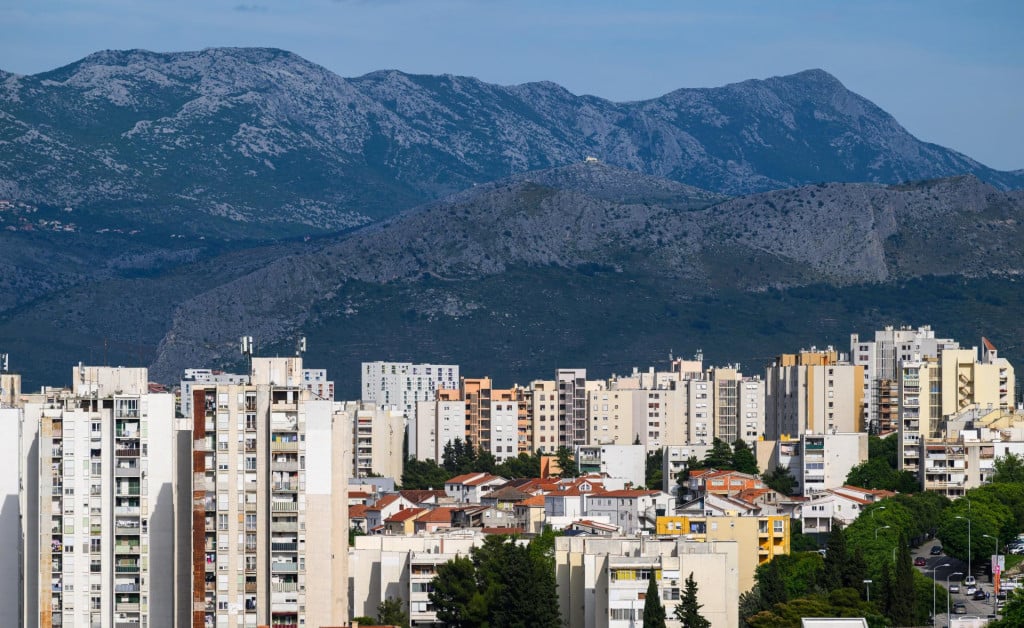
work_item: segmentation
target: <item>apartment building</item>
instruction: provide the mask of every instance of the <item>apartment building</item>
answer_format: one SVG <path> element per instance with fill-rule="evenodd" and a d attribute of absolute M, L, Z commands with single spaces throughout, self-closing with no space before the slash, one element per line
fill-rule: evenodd
<path fill-rule="evenodd" d="M 557 385 L 554 380 L 535 380 L 528 385 L 529 393 L 527 397 L 529 406 L 529 417 L 531 438 L 530 443 L 531 451 L 551 454 L 556 452 L 558 448 L 558 398 Z"/>
<path fill-rule="evenodd" d="M 626 536 L 644 531 L 653 532 L 658 518 L 668 513 L 673 500 L 670 495 L 657 490 L 622 489 L 596 493 L 584 502 L 584 515 L 590 518 L 606 521 L 619 527 Z"/>
<path fill-rule="evenodd" d="M 348 478 L 351 472 L 352 430 L 350 414 L 326 400 L 316 400 L 303 384 L 301 357 L 253 358 L 249 383 L 196 385 L 192 392 L 191 441 L 193 445 L 191 473 L 179 473 L 177 503 L 192 506 L 179 509 L 179 538 L 189 539 L 178 584 L 180 609 L 187 609 L 191 617 L 181 625 L 254 627 L 260 625 L 285 627 L 337 625 L 347 620 Z"/>
<path fill-rule="evenodd" d="M 576 536 L 555 538 L 556 579 L 562 623 L 570 628 L 628 628 L 639 625 L 643 618 L 644 598 L 651 578 L 658 583 L 659 595 L 670 617 L 682 594 L 687 577 L 692 575 L 697 584 L 702 616 L 709 620 L 713 628 L 729 628 L 738 624 L 738 603 L 740 590 L 737 543 L 726 541 L 695 542 L 684 538 L 658 538 L 615 536 Z"/>
<path fill-rule="evenodd" d="M 852 432 L 863 431 L 863 366 L 851 365 L 831 347 L 824 350 L 811 349 L 795 354 L 778 355 L 766 370 L 765 385 L 765 437 L 769 440 L 779 440 L 783 435 L 794 436 L 805 433 Z"/>
<path fill-rule="evenodd" d="M 482 545 L 485 535 L 477 530 L 463 529 L 458 531 L 410 536 L 392 536 L 380 535 L 356 537 L 354 545 L 347 553 L 352 595 L 348 616 L 376 616 L 378 604 L 388 598 L 401 600 L 408 610 L 410 626 L 433 626 L 438 624 L 435 611 L 429 601 L 432 579 L 436 576 L 438 567 L 459 555 L 468 556 L 472 548 Z"/>
<path fill-rule="evenodd" d="M 249 382 L 249 375 L 230 373 L 212 369 L 191 368 L 185 370 L 180 385 L 179 411 L 182 416 L 187 417 L 192 416 L 192 392 L 194 386 L 207 386 L 221 384 L 225 385 L 236 384 L 245 384 Z"/>
<path fill-rule="evenodd" d="M 410 438 L 414 435 L 417 442 L 415 449 L 415 457 L 420 460 L 433 460 L 438 463 L 442 462 L 444 447 L 458 438 L 465 440 L 465 430 L 466 404 L 457 390 L 438 390 L 435 400 L 417 402 L 417 423 L 415 432 L 410 432 Z"/>
<path fill-rule="evenodd" d="M 382 405 L 396 405 L 403 412 L 410 435 L 417 434 L 416 404 L 421 401 L 428 401 L 436 399 L 436 392 L 441 389 L 458 390 L 460 381 L 459 365 L 419 364 L 396 362 L 375 361 L 361 363 L 361 401 L 372 402 Z M 419 456 L 415 448 L 417 439 L 410 436 L 410 455 Z"/>
<path fill-rule="evenodd" d="M 753 587 L 756 568 L 780 555 L 788 555 L 790 551 L 790 517 L 786 515 L 749 516 L 737 515 L 714 516 L 702 515 L 674 515 L 658 517 L 656 527 L 657 534 L 682 536 L 695 542 L 732 541 L 737 544 L 737 565 L 739 591 L 744 592 Z"/>
<path fill-rule="evenodd" d="M 2 507 L 9 516 L 11 508 L 22 513 L 20 535 L 8 539 L 9 554 L 22 557 L 21 569 L 9 571 L 6 579 L 17 584 L 21 572 L 22 602 L 5 608 L 0 615 L 21 609 L 20 625 L 172 626 L 175 611 L 173 569 L 175 538 L 173 497 L 175 425 L 173 395 L 149 393 L 146 369 L 78 366 L 72 370 L 73 389 L 48 389 L 26 396 L 23 414 L 5 416 L 3 442 L 20 450 L 12 458 L 18 462 L 16 477 L 23 488 L 17 508 L 9 492 Z"/>
<path fill-rule="evenodd" d="M 776 441 L 761 441 L 770 447 L 759 448 L 759 468 L 773 470 L 780 466 L 789 470 L 796 481 L 794 489 L 799 495 L 810 496 L 818 492 L 842 486 L 853 467 L 867 460 L 868 454 L 868 434 L 863 432 L 849 433 L 836 432 L 823 434 L 801 434 L 796 438 L 785 436 Z"/>
<path fill-rule="evenodd" d="M 647 451 L 643 445 L 589 445 L 577 447 L 574 453 L 578 470 L 582 475 L 593 474 L 602 474 L 612 478 L 623 478 L 637 487 L 646 485 L 646 463 Z"/>
<path fill-rule="evenodd" d="M 920 476 L 923 489 L 938 492 L 952 499 L 963 496 L 967 490 L 989 483 L 995 470 L 995 460 L 1009 454 L 1024 455 L 1024 413 L 1016 410 L 970 406 L 947 418 L 945 428 L 940 438 L 922 440 L 920 455 L 924 465 Z"/>
<path fill-rule="evenodd" d="M 874 340 L 860 340 L 859 334 L 851 334 L 850 347 L 851 364 L 864 367 L 862 406 L 862 421 L 872 434 L 896 429 L 892 414 L 891 395 L 894 391 L 893 383 L 897 381 L 900 365 L 903 361 L 930 357 L 936 358 L 943 349 L 959 349 L 959 344 L 951 339 L 936 338 L 934 330 L 928 325 L 915 328 L 908 326 L 895 327 L 887 326 L 874 332 Z"/>
<path fill-rule="evenodd" d="M 588 444 L 587 413 L 586 415 L 587 390 L 586 369 L 564 369 L 557 369 L 555 381 L 557 386 L 558 421 L 558 441 L 555 450 L 561 446 L 565 446 L 572 450 L 575 446 Z"/>
<path fill-rule="evenodd" d="M 908 470 L 921 477 L 920 448 L 923 440 L 943 438 L 946 431 L 946 418 L 971 407 L 1007 410 L 1012 409 L 1015 392 L 1014 369 L 1006 359 L 1000 357 L 991 342 L 984 338 L 980 360 L 977 349 L 943 349 L 937 358 L 928 357 L 903 361 L 900 366 L 899 383 L 899 461 L 901 470 Z"/>
<path fill-rule="evenodd" d="M 708 444 L 670 445 L 663 449 L 663 481 L 662 490 L 675 496 L 679 493 L 679 475 L 688 473 L 688 461 L 692 457 L 702 461 L 713 446 Z"/>
<path fill-rule="evenodd" d="M 371 402 L 347 401 L 336 404 L 335 412 L 352 426 L 352 477 L 361 478 L 380 476 L 401 481 L 404 466 L 403 448 L 405 435 L 405 416 L 397 406 L 382 406 Z"/>

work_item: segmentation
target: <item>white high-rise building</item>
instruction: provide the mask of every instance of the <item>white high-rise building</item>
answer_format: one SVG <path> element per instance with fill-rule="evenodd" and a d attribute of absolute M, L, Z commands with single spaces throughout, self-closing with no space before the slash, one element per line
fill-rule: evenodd
<path fill-rule="evenodd" d="M 431 401 L 422 401 L 417 403 L 416 458 L 423 461 L 432 460 L 440 464 L 445 446 L 456 438 L 465 439 L 466 402 L 458 396 L 457 391 L 446 391 L 439 394 L 438 399 Z"/>
<path fill-rule="evenodd" d="M 863 384 L 863 422 L 874 433 L 895 429 L 895 425 L 890 424 L 885 392 L 897 388 L 896 382 L 900 374 L 900 364 L 904 361 L 936 358 L 943 349 L 959 349 L 959 344 L 951 339 L 936 338 L 934 330 L 929 326 L 922 326 L 916 329 L 908 326 L 897 328 L 887 326 L 881 330 L 877 330 L 873 341 L 861 340 L 858 334 L 851 334 L 850 347 L 850 360 L 853 365 L 864 367 Z"/>
<path fill-rule="evenodd" d="M 420 364 L 378 361 L 362 363 L 361 401 L 398 406 L 403 413 L 407 423 L 406 428 L 410 435 L 409 446 L 409 455 L 417 457 L 417 427 L 416 404 L 421 401 L 430 401 L 436 399 L 436 392 L 441 389 L 458 390 L 460 383 L 459 365 Z"/>
<path fill-rule="evenodd" d="M 54 626 L 173 626 L 174 606 L 174 500 L 173 494 L 175 425 L 173 395 L 149 393 L 146 368 L 78 367 L 73 370 L 74 389 L 49 389 L 27 396 L 18 437 L 2 441 L 19 443 L 22 525 L 23 625 Z M 5 422 L 3 429 L 10 432 L 12 425 Z"/>
<path fill-rule="evenodd" d="M 305 385 L 301 357 L 253 358 L 249 383 L 194 385 L 192 395 L 190 472 L 179 473 L 178 502 L 181 506 L 177 525 L 189 551 L 179 552 L 178 608 L 191 615 L 186 625 L 243 627 L 262 625 L 291 626 L 339 625 L 347 621 L 348 483 L 352 462 L 351 418 L 342 405 L 316 398 Z"/>

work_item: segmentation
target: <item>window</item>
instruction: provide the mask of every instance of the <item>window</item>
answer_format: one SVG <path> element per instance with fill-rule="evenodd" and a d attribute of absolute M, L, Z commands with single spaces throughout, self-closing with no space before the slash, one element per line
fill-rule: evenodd
<path fill-rule="evenodd" d="M 222 531 L 228 529 L 228 515 L 225 513 L 217 513 L 217 529 Z"/>

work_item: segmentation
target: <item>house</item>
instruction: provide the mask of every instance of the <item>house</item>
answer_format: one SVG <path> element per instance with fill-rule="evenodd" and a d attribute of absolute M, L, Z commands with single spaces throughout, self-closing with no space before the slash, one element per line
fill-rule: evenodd
<path fill-rule="evenodd" d="M 451 503 L 452 501 L 447 495 L 444 490 L 438 489 L 430 489 L 416 490 L 411 489 L 398 491 L 401 496 L 413 504 L 419 507 L 429 508 L 435 506 L 446 503 Z"/>
<path fill-rule="evenodd" d="M 564 531 L 566 535 L 587 534 L 593 535 L 610 536 L 618 534 L 620 531 L 619 527 L 608 523 L 585 519 L 581 519 L 570 524 Z"/>
<path fill-rule="evenodd" d="M 797 509 L 796 515 L 802 521 L 803 533 L 825 535 L 832 531 L 834 523 L 839 523 L 845 527 L 857 519 L 865 507 L 875 502 L 893 495 L 890 491 L 873 490 L 845 485 L 839 488 L 823 491 L 812 496 Z"/>
<path fill-rule="evenodd" d="M 584 514 L 589 517 L 603 517 L 621 528 L 623 534 L 630 535 L 645 530 L 654 531 L 658 517 L 666 515 L 669 510 L 672 499 L 669 494 L 656 490 L 623 489 L 625 490 L 607 491 L 595 495 L 588 501 Z"/>
<path fill-rule="evenodd" d="M 349 505 L 349 521 L 350 529 L 366 534 L 369 529 L 366 524 L 366 505 Z"/>
<path fill-rule="evenodd" d="M 531 493 L 524 492 L 517 488 L 509 486 L 503 486 L 484 495 L 481 499 L 481 504 L 495 507 L 501 510 L 512 511 L 515 505 L 523 500 L 533 496 Z"/>
<path fill-rule="evenodd" d="M 381 497 L 376 503 L 371 506 L 366 507 L 365 514 L 367 533 L 377 533 L 383 530 L 384 521 L 401 510 L 414 507 L 414 505 L 397 493 L 392 493 Z"/>
<path fill-rule="evenodd" d="M 428 509 L 412 507 L 399 511 L 384 520 L 384 524 L 383 534 L 392 535 L 412 535 L 415 531 L 414 523 L 417 519 L 428 512 Z"/>
<path fill-rule="evenodd" d="M 704 494 L 709 493 L 724 495 L 734 494 L 745 490 L 766 488 L 766 486 L 758 476 L 731 470 L 698 469 L 691 470 L 686 487 L 686 495 L 682 501 L 694 499 Z"/>
<path fill-rule="evenodd" d="M 470 473 L 457 476 L 450 479 L 445 483 L 445 494 L 456 502 L 461 503 L 479 503 L 483 495 L 500 487 L 508 481 L 504 478 L 484 473 Z"/>
<path fill-rule="evenodd" d="M 543 531 L 545 523 L 545 497 L 542 495 L 534 495 L 515 504 L 513 508 L 513 516 L 517 526 L 522 528 L 528 533 L 539 533 Z"/>
<path fill-rule="evenodd" d="M 711 494 L 691 501 L 677 507 L 676 513 L 682 515 L 701 516 L 752 516 L 760 514 L 760 506 L 739 498 L 719 495 Z"/>
<path fill-rule="evenodd" d="M 414 523 L 414 533 L 418 534 L 424 532 L 429 533 L 442 532 L 452 528 L 453 513 L 458 509 L 450 506 L 440 506 L 430 510 L 426 513 L 416 519 Z"/>
<path fill-rule="evenodd" d="M 461 528 L 485 528 L 498 527 L 502 528 L 513 527 L 516 522 L 512 512 L 501 510 L 493 506 L 475 505 L 470 505 L 453 509 L 452 527 Z"/>

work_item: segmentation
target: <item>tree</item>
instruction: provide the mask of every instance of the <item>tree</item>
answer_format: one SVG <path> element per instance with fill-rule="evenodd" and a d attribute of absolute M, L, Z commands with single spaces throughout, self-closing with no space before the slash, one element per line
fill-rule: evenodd
<path fill-rule="evenodd" d="M 766 485 L 784 495 L 792 495 L 796 485 L 796 480 L 787 467 L 779 465 L 772 472 L 762 475 L 762 480 Z"/>
<path fill-rule="evenodd" d="M 853 486 L 871 489 L 895 490 L 897 472 L 889 466 L 885 459 L 879 458 L 869 458 L 869 459 L 853 467 L 846 478 L 846 483 Z"/>
<path fill-rule="evenodd" d="M 660 596 L 656 579 L 653 575 L 650 579 L 645 597 L 643 616 L 643 624 L 644 628 L 665 628 L 666 624 L 666 611 L 660 600 Z"/>
<path fill-rule="evenodd" d="M 759 471 L 756 458 L 753 452 L 749 446 L 744 440 L 738 438 L 733 444 L 732 460 L 731 463 L 733 468 L 737 471 L 754 475 L 758 475 Z"/>
<path fill-rule="evenodd" d="M 487 618 L 487 604 L 484 598 L 484 594 L 478 587 L 475 564 L 469 557 L 457 556 L 455 558 L 439 566 L 437 574 L 432 581 L 433 589 L 429 594 L 429 599 L 437 610 L 437 619 L 454 628 L 472 628 L 484 625 Z"/>
<path fill-rule="evenodd" d="M 792 552 L 802 552 L 815 551 L 819 548 L 817 540 L 813 536 L 802 533 L 802 520 L 795 518 L 791 520 L 791 526 L 790 543 Z"/>
<path fill-rule="evenodd" d="M 662 490 L 663 466 L 664 457 L 663 455 L 664 449 L 660 448 L 655 451 L 648 453 L 646 459 L 645 480 L 647 489 L 658 490 Z"/>
<path fill-rule="evenodd" d="M 910 626 L 917 625 L 917 593 L 914 581 L 914 575 L 917 570 L 913 566 L 907 540 L 902 534 L 899 539 L 893 578 L 893 597 L 895 602 L 890 610 L 890 617 L 897 626 Z"/>
<path fill-rule="evenodd" d="M 453 476 L 446 468 L 438 465 L 432 460 L 423 461 L 410 457 L 405 460 L 401 481 L 402 488 L 411 490 L 434 489 L 443 488 L 445 482 Z"/>
<path fill-rule="evenodd" d="M 684 590 L 680 602 L 675 606 L 674 613 L 675 618 L 681 622 L 683 628 L 710 628 L 710 622 L 699 613 L 702 605 L 698 603 L 698 588 L 691 571 L 685 582 Z M 646 610 L 645 612 L 645 627 L 646 625 Z"/>
<path fill-rule="evenodd" d="M 560 446 L 556 453 L 557 462 L 561 470 L 561 477 L 577 477 L 579 474 L 572 451 L 568 447 Z"/>
<path fill-rule="evenodd" d="M 894 470 L 898 468 L 898 438 L 894 436 L 885 437 L 869 436 L 868 441 L 868 459 L 884 459 L 889 467 Z"/>
<path fill-rule="evenodd" d="M 840 525 L 834 525 L 830 534 L 824 559 L 824 565 L 821 582 L 823 588 L 827 591 L 833 591 L 843 587 L 846 580 L 847 567 L 850 559 L 846 541 L 846 537 Z"/>
<path fill-rule="evenodd" d="M 395 626 L 399 626 L 403 628 L 408 628 L 409 624 L 409 620 L 408 613 L 403 608 L 404 602 L 399 598 L 388 597 L 388 598 L 380 602 L 377 608 L 377 623 L 381 625 Z"/>
<path fill-rule="evenodd" d="M 1018 588 L 1010 593 L 1007 597 L 1005 605 L 1002 612 L 1002 618 L 988 624 L 988 628 L 1015 628 L 1020 626 L 1024 626 L 1024 589 Z"/>
<path fill-rule="evenodd" d="M 776 560 L 772 560 L 766 565 L 763 573 L 763 577 L 759 577 L 758 582 L 762 599 L 762 603 L 765 608 L 770 608 L 776 604 L 782 603 L 788 600 L 788 595 L 786 589 L 786 584 L 781 573 L 780 564 Z"/>
<path fill-rule="evenodd" d="M 728 443 L 718 438 L 714 438 L 712 446 L 705 456 L 703 464 L 704 468 L 712 468 L 720 470 L 732 469 L 732 459 L 733 455 L 732 450 Z"/>
<path fill-rule="evenodd" d="M 1005 456 L 996 458 L 993 462 L 995 470 L 991 481 L 994 483 L 1020 483 L 1024 482 L 1024 457 L 1018 455 L 1008 451 Z"/>

